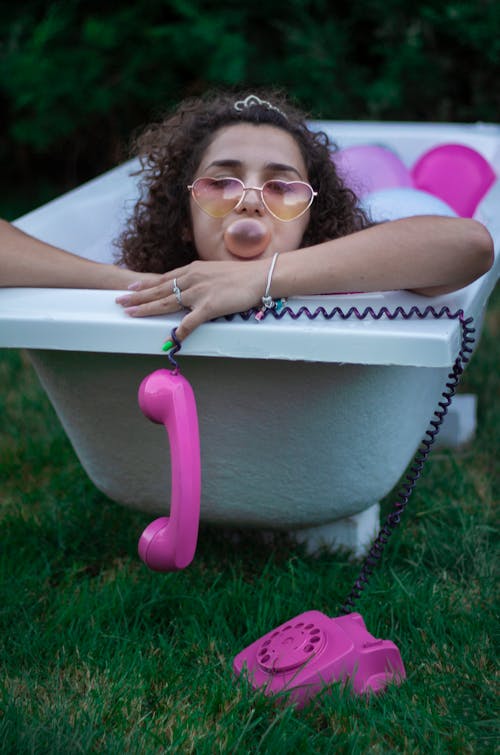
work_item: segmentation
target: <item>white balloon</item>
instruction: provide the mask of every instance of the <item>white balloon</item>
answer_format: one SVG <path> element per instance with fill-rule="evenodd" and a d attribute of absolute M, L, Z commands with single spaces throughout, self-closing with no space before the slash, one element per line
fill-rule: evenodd
<path fill-rule="evenodd" d="M 478 204 L 473 217 L 488 226 L 499 219 L 500 197 L 500 179 L 498 179 L 489 189 Z"/>
<path fill-rule="evenodd" d="M 495 242 L 495 252 L 498 257 L 500 254 L 500 187 L 500 178 L 491 187 L 481 200 L 477 207 L 473 217 L 487 227 Z"/>
<path fill-rule="evenodd" d="M 440 215 L 457 217 L 457 213 L 445 202 L 439 198 L 427 192 L 409 187 L 397 187 L 378 190 L 369 194 L 360 202 L 361 206 L 368 214 L 373 221 L 378 222 L 397 219 L 419 215 Z"/>

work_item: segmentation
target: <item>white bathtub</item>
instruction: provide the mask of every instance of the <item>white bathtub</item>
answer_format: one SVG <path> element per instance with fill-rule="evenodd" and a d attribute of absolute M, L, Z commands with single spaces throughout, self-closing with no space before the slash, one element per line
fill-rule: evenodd
<path fill-rule="evenodd" d="M 395 486 L 423 438 L 461 343 L 458 320 L 346 320 L 244 320 L 237 318 L 205 324 L 186 341 L 178 357 L 182 372 L 194 387 L 199 413 L 202 462 L 202 521 L 231 525 L 293 530 L 312 547 L 320 540 L 349 546 L 360 554 L 378 524 L 378 502 Z M 180 316 L 132 320 L 114 302 L 117 292 L 49 289 L 0 289 L 0 347 L 25 347 L 86 472 L 100 490 L 119 503 L 157 513 L 167 513 L 170 471 L 164 428 L 151 424 L 138 409 L 137 390 L 144 375 L 169 364 L 160 348 Z M 110 260 L 111 243 L 137 191 L 127 163 L 18 220 L 17 225 L 33 235 L 93 259 Z M 462 142 L 483 153 L 500 175 L 500 126 L 330 123 L 318 124 L 343 145 L 374 142 L 392 146 L 409 165 L 427 148 L 441 142 Z M 288 302 L 294 309 L 300 306 L 380 307 L 447 306 L 451 312 L 461 309 L 475 320 L 478 336 L 487 300 L 499 274 L 498 255 L 495 266 L 487 275 L 461 291 L 431 300 L 404 292 L 318 297 Z M 497 252 L 500 236 L 500 190 L 495 184 L 476 212 L 493 233 Z"/>

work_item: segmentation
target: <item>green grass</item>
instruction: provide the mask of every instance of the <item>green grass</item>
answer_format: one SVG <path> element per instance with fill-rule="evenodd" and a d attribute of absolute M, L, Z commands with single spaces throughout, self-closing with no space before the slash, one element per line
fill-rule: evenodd
<path fill-rule="evenodd" d="M 491 304 L 481 344 L 465 376 L 463 389 L 479 395 L 479 427 L 475 444 L 458 451 L 435 451 L 404 519 L 358 606 L 373 634 L 392 638 L 401 649 L 408 675 L 407 683 L 366 701 L 336 689 L 303 712 L 277 707 L 232 678 L 231 660 L 238 651 L 272 627 L 309 608 L 336 614 L 359 569 L 342 556 L 308 557 L 282 536 L 272 546 L 257 535 L 246 533 L 236 548 L 228 532 L 203 527 L 194 564 L 184 572 L 162 576 L 148 571 L 136 557 L 137 537 L 151 517 L 124 509 L 101 495 L 86 478 L 23 353 L 4 351 L 0 356 L 1 465 L 0 752 L 5 753 L 298 753 L 452 753 L 497 752 L 494 685 L 495 653 L 495 532 L 494 528 L 495 470 L 498 454 L 498 382 L 499 296 Z"/>

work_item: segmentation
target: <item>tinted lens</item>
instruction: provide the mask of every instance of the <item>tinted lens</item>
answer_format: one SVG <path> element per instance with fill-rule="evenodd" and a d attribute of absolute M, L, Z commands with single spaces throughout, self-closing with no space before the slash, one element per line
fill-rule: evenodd
<path fill-rule="evenodd" d="M 263 199 L 270 212 L 281 220 L 286 221 L 292 220 L 303 214 L 308 208 L 312 202 L 314 194 L 312 189 L 308 184 L 299 181 L 295 182 L 288 182 L 277 180 L 272 180 L 265 183 L 262 190 Z"/>
<path fill-rule="evenodd" d="M 192 188 L 192 193 L 193 197 L 202 210 L 213 217 L 223 217 L 236 207 L 243 193 L 244 189 L 243 185 L 238 179 L 230 178 L 213 179 L 211 178 L 200 178 L 195 181 Z"/>

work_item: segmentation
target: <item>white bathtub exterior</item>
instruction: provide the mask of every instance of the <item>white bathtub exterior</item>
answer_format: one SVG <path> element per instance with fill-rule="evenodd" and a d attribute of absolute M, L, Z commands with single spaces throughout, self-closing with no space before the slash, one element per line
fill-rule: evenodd
<path fill-rule="evenodd" d="M 184 343 L 179 359 L 182 372 L 193 384 L 199 412 L 202 460 L 202 520 L 229 525 L 298 530 L 325 526 L 370 510 L 395 486 L 425 433 L 460 345 L 460 327 L 457 320 L 322 320 L 244 321 L 237 316 L 232 322 L 222 320 L 202 326 Z M 169 364 L 160 348 L 180 316 L 132 320 L 113 302 L 118 292 L 45 289 L 5 289 L 0 292 L 0 346 L 26 348 L 86 472 L 101 491 L 120 503 L 157 513 L 167 512 L 170 474 L 167 442 L 163 428 L 149 423 L 137 407 L 137 389 L 144 375 Z M 18 225 L 31 234 L 93 259 L 109 260 L 112 240 L 137 193 L 127 164 L 21 218 Z M 481 126 L 321 123 L 342 145 L 375 142 L 394 147 L 409 165 L 426 149 L 440 142 L 458 141 L 480 150 L 500 173 L 500 127 Z M 432 300 L 401 292 L 319 297 L 290 301 L 290 305 L 358 307 L 445 306 L 473 316 L 479 332 L 486 303 L 499 274 L 498 257 L 491 273 L 461 291 Z M 500 237 L 500 191 L 496 183 L 476 213 L 492 230 L 497 250 Z"/>

